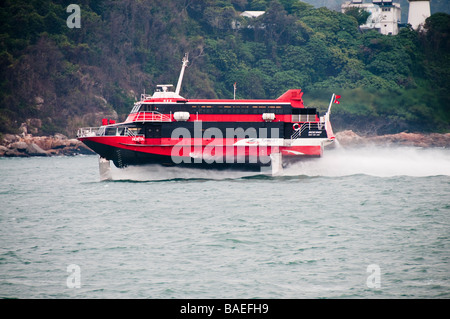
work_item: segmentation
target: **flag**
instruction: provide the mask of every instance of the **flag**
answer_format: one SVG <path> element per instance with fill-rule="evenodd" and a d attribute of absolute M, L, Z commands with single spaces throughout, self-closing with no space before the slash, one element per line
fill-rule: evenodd
<path fill-rule="evenodd" d="M 342 97 L 339 95 L 335 95 L 335 98 L 334 103 L 339 104 L 340 103 L 339 99 Z"/>

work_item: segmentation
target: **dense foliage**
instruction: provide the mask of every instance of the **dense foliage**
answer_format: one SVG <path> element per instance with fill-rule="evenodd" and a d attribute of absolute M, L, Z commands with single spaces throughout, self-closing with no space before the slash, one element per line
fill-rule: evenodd
<path fill-rule="evenodd" d="M 156 84 L 176 83 L 183 54 L 188 51 L 190 63 L 185 75 L 181 94 L 186 97 L 209 98 L 232 98 L 233 83 L 237 82 L 237 98 L 276 98 L 289 88 L 303 88 L 305 104 L 325 110 L 333 91 L 342 95 L 341 103 L 333 108 L 333 119 L 338 129 L 349 128 L 370 133 L 382 133 L 403 131 L 449 131 L 450 123 L 450 15 L 437 12 L 427 20 L 425 33 L 404 28 L 397 36 L 384 36 L 374 32 L 360 33 L 355 13 L 344 14 L 293 0 L 141 0 L 77 0 L 81 10 L 81 28 L 68 28 L 66 21 L 71 13 L 65 10 L 72 1 L 56 0 L 5 0 L 0 5 L 0 132 L 16 132 L 23 121 L 40 134 L 62 132 L 73 136 L 78 126 L 99 125 L 101 118 L 107 116 L 123 120 L 135 101 L 145 91 L 151 94 Z M 244 18 L 238 14 L 245 10 L 266 10 L 265 14 L 255 19 Z"/>

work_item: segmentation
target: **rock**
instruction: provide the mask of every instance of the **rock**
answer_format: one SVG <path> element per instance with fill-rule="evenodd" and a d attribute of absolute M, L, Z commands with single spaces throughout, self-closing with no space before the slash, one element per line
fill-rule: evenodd
<path fill-rule="evenodd" d="M 37 145 L 38 144 L 32 143 L 31 144 L 30 143 L 26 149 L 26 153 L 31 156 L 48 156 L 48 153 Z"/>
<path fill-rule="evenodd" d="M 5 134 L 2 138 L 2 144 L 0 150 L 0 156 L 15 157 L 38 156 L 74 155 L 79 154 L 96 154 L 81 142 L 76 139 L 69 139 L 64 135 L 60 134 L 56 134 L 53 136 L 32 136 L 30 133 L 21 137 L 17 135 Z"/>
<path fill-rule="evenodd" d="M 69 145 L 72 146 L 76 146 L 80 144 L 81 142 L 79 140 L 75 139 L 71 139 L 69 140 L 68 141 Z"/>
<path fill-rule="evenodd" d="M 10 144 L 16 142 L 20 140 L 20 136 L 19 135 L 9 134 L 4 134 L 2 140 L 2 144 L 5 145 Z"/>
<path fill-rule="evenodd" d="M 53 137 L 56 139 L 60 139 L 63 140 L 67 139 L 67 136 L 64 135 L 59 133 L 55 133 Z"/>
<path fill-rule="evenodd" d="M 50 137 L 43 136 L 39 137 L 34 137 L 30 142 L 30 143 L 34 143 L 38 145 L 41 148 L 46 151 L 52 148 L 52 140 L 54 140 Z"/>
<path fill-rule="evenodd" d="M 20 131 L 22 136 L 24 136 L 28 134 L 28 130 L 27 125 L 26 123 L 22 123 L 20 127 L 19 126 L 19 131 Z"/>
<path fill-rule="evenodd" d="M 9 148 L 11 149 L 15 149 L 19 151 L 25 151 L 27 149 L 28 145 L 27 143 L 23 141 L 18 141 L 20 142 L 15 142 L 11 144 Z"/>
<path fill-rule="evenodd" d="M 346 146 L 349 145 L 359 145 L 363 143 L 364 143 L 364 139 L 360 136 L 354 132 L 350 130 L 344 130 L 346 131 L 339 132 L 335 134 L 338 141 L 340 145 Z"/>
<path fill-rule="evenodd" d="M 13 149 L 9 149 L 5 152 L 4 156 L 9 157 L 27 157 L 28 155 L 26 153 L 20 152 L 16 149 L 14 147 Z"/>
<path fill-rule="evenodd" d="M 347 146 L 379 145 L 394 145 L 411 146 L 428 148 L 429 147 L 450 147 L 450 133 L 443 134 L 435 133 L 428 134 L 403 132 L 395 134 L 389 134 L 377 136 L 370 136 L 362 137 L 350 130 L 340 132 L 336 133 L 336 138 L 341 146 Z"/>
<path fill-rule="evenodd" d="M 0 156 L 4 156 L 4 155 L 8 150 L 8 148 L 2 145 L 0 145 Z"/>

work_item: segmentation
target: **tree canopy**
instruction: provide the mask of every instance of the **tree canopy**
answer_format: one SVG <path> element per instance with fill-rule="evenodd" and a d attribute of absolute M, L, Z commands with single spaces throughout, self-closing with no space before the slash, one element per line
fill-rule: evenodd
<path fill-rule="evenodd" d="M 448 131 L 450 127 L 450 15 L 439 12 L 428 18 L 423 33 L 403 27 L 397 36 L 385 36 L 373 31 L 361 33 L 358 27 L 361 23 L 361 12 L 344 14 L 324 8 L 316 8 L 304 2 L 293 0 L 166 0 L 138 1 L 88 0 L 78 1 L 81 11 L 81 28 L 69 28 L 66 23 L 69 14 L 66 10 L 71 1 L 59 0 L 5 0 L 0 5 L 0 132 L 15 132 L 21 123 L 33 118 L 40 119 L 39 133 L 47 134 L 59 131 L 73 136 L 79 126 L 98 125 L 99 116 L 115 116 L 122 121 L 142 92 L 152 92 L 156 84 L 176 82 L 183 54 L 189 52 L 191 61 L 186 71 L 181 95 L 193 98 L 229 98 L 233 96 L 233 84 L 237 82 L 237 98 L 260 99 L 277 97 L 289 89 L 300 88 L 304 91 L 305 104 L 325 110 L 332 92 L 342 95 L 341 104 L 332 111 L 338 127 L 377 133 L 403 131 Z M 240 13 L 246 10 L 260 10 L 266 13 L 256 18 L 241 17 Z"/>

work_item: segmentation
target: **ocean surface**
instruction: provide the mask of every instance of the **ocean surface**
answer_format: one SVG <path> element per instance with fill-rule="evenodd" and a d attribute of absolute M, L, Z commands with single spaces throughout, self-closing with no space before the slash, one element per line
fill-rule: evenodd
<path fill-rule="evenodd" d="M 33 158 L 0 158 L 0 298 L 277 298 L 423 298 L 446 299 L 450 297 L 450 150 L 386 146 L 355 149 L 338 148 L 326 151 L 323 158 L 304 162 L 287 168 L 282 176 L 273 177 L 260 174 L 186 170 L 165 170 L 157 167 L 112 169 L 113 180 L 100 182 L 97 156 Z"/>

